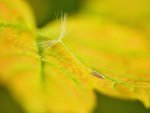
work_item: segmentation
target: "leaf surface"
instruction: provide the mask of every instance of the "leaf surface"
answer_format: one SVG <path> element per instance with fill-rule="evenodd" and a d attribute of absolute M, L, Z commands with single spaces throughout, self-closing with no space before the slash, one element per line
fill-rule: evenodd
<path fill-rule="evenodd" d="M 134 29 L 124 25 L 120 25 L 112 22 L 101 19 L 93 18 L 88 17 L 90 16 L 81 16 L 81 15 L 77 17 L 69 19 L 67 23 L 71 25 L 71 32 L 65 37 L 69 37 L 63 40 L 75 55 L 83 64 L 92 69 L 94 69 L 101 73 L 105 76 L 105 80 L 97 79 L 93 80 L 96 89 L 108 95 L 117 97 L 125 99 L 136 99 L 140 100 L 144 103 L 146 107 L 150 107 L 150 71 L 149 73 L 150 65 L 150 40 L 145 35 L 142 31 Z M 44 34 L 49 35 L 53 33 L 56 34 L 58 28 L 56 24 L 51 24 L 41 30 Z"/>

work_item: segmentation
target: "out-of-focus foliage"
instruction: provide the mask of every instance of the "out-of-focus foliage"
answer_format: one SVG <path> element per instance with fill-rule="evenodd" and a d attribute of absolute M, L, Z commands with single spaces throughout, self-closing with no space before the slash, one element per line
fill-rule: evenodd
<path fill-rule="evenodd" d="M 95 15 L 104 16 L 112 20 L 123 22 L 133 24 L 139 24 L 143 25 L 144 22 L 146 26 L 146 23 L 149 23 L 150 15 L 150 7 L 149 9 L 150 4 L 149 0 L 131 0 L 133 1 L 127 0 L 91 0 L 86 0 L 89 2 L 85 2 L 88 4 L 84 7 L 86 8 L 85 11 L 89 13 L 88 11 L 90 11 L 92 15 Z"/>
<path fill-rule="evenodd" d="M 150 109 L 144 109 L 142 104 L 138 101 L 134 101 L 124 100 L 114 98 L 106 96 L 106 95 L 101 94 L 97 92 L 96 91 L 97 97 L 97 105 L 94 111 L 94 113 L 149 113 Z"/>
<path fill-rule="evenodd" d="M 29 1 L 33 8 L 33 10 L 35 14 L 37 25 L 40 29 L 42 27 L 50 21 L 51 21 L 61 16 L 59 14 L 60 12 L 70 14 L 68 15 L 78 12 L 82 5 L 83 1 L 84 0 L 26 0 Z"/>
<path fill-rule="evenodd" d="M 21 0 L 22 1 L 18 0 L 14 0 L 11 2 L 8 0 L 1 0 L 0 5 L 0 22 L 2 27 L 2 24 L 6 24 L 7 26 L 7 23 L 14 23 L 18 25 L 22 22 L 23 22 L 30 28 L 35 28 L 35 22 L 30 8 L 28 4 L 27 6 L 27 3 Z"/>
<path fill-rule="evenodd" d="M 4 87 L 0 86 L 0 113 L 25 113 L 23 109 L 18 103 L 19 102 L 15 102 L 17 101 L 11 96 L 9 91 Z"/>
<path fill-rule="evenodd" d="M 114 12 L 112 9 L 104 10 L 110 1 L 100 2 L 95 0 L 91 1 L 85 0 L 86 4 L 83 8 L 80 14 L 73 16 L 66 22 L 72 26 L 69 33 L 63 41 L 68 47 L 86 67 L 96 70 L 104 74 L 105 79 L 96 78 L 95 76 L 91 75 L 89 71 L 73 57 L 65 46 L 60 42 L 47 49 L 38 46 L 39 43 L 46 43 L 43 41 L 49 41 L 58 34 L 60 25 L 55 21 L 40 29 L 36 28 L 33 16 L 29 6 L 25 1 L 17 0 L 0 0 L 0 85 L 6 87 L 9 91 L 14 99 L 19 103 L 20 111 L 21 107 L 28 113 L 84 113 L 91 113 L 96 103 L 94 92 L 95 89 L 107 95 L 123 99 L 139 100 L 143 102 L 146 107 L 150 106 L 150 44 L 148 36 L 142 30 L 133 28 L 125 25 L 117 24 L 109 18 L 112 15 L 119 20 L 129 20 L 129 23 L 132 23 L 133 19 L 138 19 L 142 12 L 143 13 L 149 14 L 149 8 L 143 7 L 144 9 L 140 14 L 136 15 L 137 10 L 133 11 L 136 14 L 131 17 L 124 11 L 125 15 L 120 15 L 120 13 L 114 13 L 119 10 L 114 9 Z M 45 10 L 43 15 L 43 11 L 37 13 L 45 16 L 39 17 L 39 24 L 40 26 L 48 20 L 52 18 L 47 17 L 48 12 L 45 12 L 50 9 L 43 8 L 42 2 L 40 10 Z M 102 12 L 108 16 L 98 16 Z M 148 27 L 144 27 L 147 32 L 149 27 L 146 23 Z M 83 15 L 87 11 L 92 13 Z M 117 5 L 112 3 L 112 7 Z M 149 23 L 148 18 L 145 22 Z M 47 20 L 42 20 L 47 18 Z"/>

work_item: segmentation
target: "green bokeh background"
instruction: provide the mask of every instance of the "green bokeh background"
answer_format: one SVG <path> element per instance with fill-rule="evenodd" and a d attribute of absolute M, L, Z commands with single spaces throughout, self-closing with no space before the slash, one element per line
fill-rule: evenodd
<path fill-rule="evenodd" d="M 44 26 L 47 23 L 51 21 L 52 21 L 60 16 L 60 12 L 67 13 L 68 15 L 73 14 L 79 12 L 80 8 L 82 8 L 83 0 L 28 0 L 30 3 L 34 11 L 36 20 L 37 21 L 37 25 L 39 28 Z"/>

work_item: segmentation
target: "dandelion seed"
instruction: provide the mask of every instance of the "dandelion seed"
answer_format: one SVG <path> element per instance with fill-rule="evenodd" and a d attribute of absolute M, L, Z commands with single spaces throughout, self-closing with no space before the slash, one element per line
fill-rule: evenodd
<path fill-rule="evenodd" d="M 61 19 L 62 24 L 61 27 L 60 34 L 58 40 L 61 41 L 62 41 L 62 38 L 64 38 L 66 30 L 66 15 L 64 15 Z"/>
<path fill-rule="evenodd" d="M 52 43 L 52 45 L 56 43 L 58 41 L 54 40 L 51 40 L 53 41 L 49 41 L 40 43 L 37 44 L 38 47 L 41 47 L 44 46 L 42 47 L 46 46 L 50 46 Z"/>
<path fill-rule="evenodd" d="M 105 79 L 105 76 L 97 71 L 94 71 L 87 67 L 78 60 L 72 53 L 68 48 L 62 41 L 63 37 L 64 38 L 66 31 L 66 14 L 63 15 L 65 16 L 62 16 L 60 20 L 61 22 L 60 34 L 59 35 L 57 39 L 53 40 L 45 41 L 46 42 L 41 42 L 36 45 L 39 47 L 43 47 L 41 48 L 47 49 L 53 46 L 59 42 L 63 45 L 64 49 L 65 48 L 75 61 L 76 61 L 86 70 L 88 70 L 86 71 L 93 75 L 99 78 L 104 79 Z M 41 35 L 47 38 L 48 38 L 48 37 L 41 33 L 38 33 Z"/>
<path fill-rule="evenodd" d="M 62 42 L 62 38 L 64 38 L 66 30 L 66 14 L 64 14 L 63 18 L 62 16 L 60 20 L 62 24 L 61 23 L 60 33 L 57 39 L 53 40 L 45 41 L 46 42 L 41 42 L 36 45 L 39 47 L 43 47 L 41 48 L 47 49 L 53 46 L 59 42 L 63 43 Z M 48 37 L 41 33 L 38 33 L 41 35 L 47 38 L 48 38 Z"/>
<path fill-rule="evenodd" d="M 47 49 L 53 46 L 57 43 L 59 42 L 54 40 L 54 42 L 48 44 L 45 48 L 46 49 Z"/>

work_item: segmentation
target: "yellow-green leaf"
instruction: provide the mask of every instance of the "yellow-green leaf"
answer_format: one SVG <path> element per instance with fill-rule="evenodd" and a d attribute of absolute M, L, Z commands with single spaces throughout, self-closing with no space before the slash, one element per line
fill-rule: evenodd
<path fill-rule="evenodd" d="M 144 103 L 148 108 L 150 105 L 150 72 L 149 74 L 150 62 L 149 58 L 150 54 L 149 39 L 144 36 L 143 32 L 124 26 L 117 25 L 106 21 L 101 21 L 91 17 L 84 17 L 82 16 L 70 19 L 68 22 L 72 24 L 71 33 L 67 36 L 71 38 L 64 39 L 63 42 L 59 41 L 52 46 L 48 45 L 45 45 L 45 41 L 57 41 L 52 39 L 53 35 L 59 34 L 58 25 L 53 24 L 40 30 L 36 30 L 31 13 L 28 8 L 26 13 L 21 12 L 28 7 L 22 2 L 14 0 L 13 2 L 9 0 L 1 0 L 0 3 L 0 46 L 0 84 L 8 88 L 14 97 L 25 109 L 29 113 L 45 113 L 49 112 L 56 113 L 91 113 L 96 102 L 94 92 L 95 89 L 108 95 L 126 99 L 138 99 L 144 102 Z M 105 74 L 103 79 L 93 76 L 96 74 L 100 77 L 100 73 Z M 22 9 L 18 9 L 21 7 L 22 5 Z M 38 45 L 42 43 L 44 45 Z M 77 56 L 77 59 L 73 56 Z"/>
<path fill-rule="evenodd" d="M 26 1 L 20 0 L 1 0 L 0 3 L 0 24 L 14 23 L 19 24 L 22 22 L 31 29 L 35 29 L 35 22 L 34 17 L 32 13 L 31 9 L 29 5 Z"/>
<path fill-rule="evenodd" d="M 150 107 L 150 71 L 149 73 L 150 65 L 150 46 L 149 38 L 146 37 L 142 31 L 131 28 L 130 27 L 117 24 L 108 21 L 100 20 L 95 18 L 91 18 L 88 16 L 77 16 L 79 17 L 69 19 L 67 24 L 71 24 L 70 32 L 67 37 L 64 41 L 79 60 L 88 67 L 96 70 L 104 74 L 106 78 L 103 80 L 94 80 L 95 88 L 96 89 L 108 95 L 126 99 L 136 99 L 140 100 L 144 103 L 146 107 Z M 49 24 L 51 25 L 46 27 L 41 30 L 44 34 L 49 35 L 53 33 L 56 34 L 58 28 L 56 24 Z"/>

